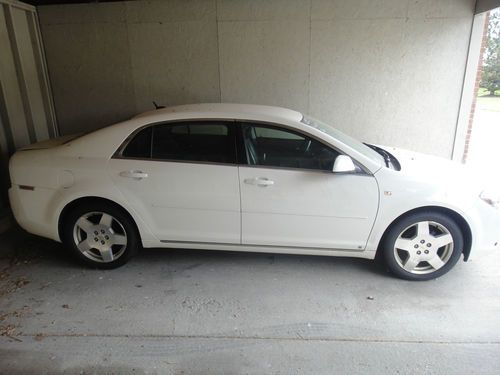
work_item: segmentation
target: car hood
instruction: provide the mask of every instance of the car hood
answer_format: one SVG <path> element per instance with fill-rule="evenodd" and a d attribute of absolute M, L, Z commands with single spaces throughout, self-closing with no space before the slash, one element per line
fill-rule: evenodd
<path fill-rule="evenodd" d="M 466 165 L 444 158 L 420 153 L 408 150 L 393 147 L 383 146 L 377 146 L 391 153 L 399 162 L 401 166 L 401 173 L 431 184 L 434 183 L 444 185 L 452 185 L 459 184 L 460 188 L 469 188 L 476 191 L 482 189 L 485 185 L 489 184 L 488 177 L 477 170 L 475 170 Z"/>

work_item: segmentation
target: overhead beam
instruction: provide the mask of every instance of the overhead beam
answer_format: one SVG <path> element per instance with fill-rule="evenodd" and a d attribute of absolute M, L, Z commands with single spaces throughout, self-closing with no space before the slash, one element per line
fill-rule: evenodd
<path fill-rule="evenodd" d="M 500 0 L 477 0 L 476 3 L 475 13 L 477 14 L 492 10 L 493 9 L 500 7 Z"/>

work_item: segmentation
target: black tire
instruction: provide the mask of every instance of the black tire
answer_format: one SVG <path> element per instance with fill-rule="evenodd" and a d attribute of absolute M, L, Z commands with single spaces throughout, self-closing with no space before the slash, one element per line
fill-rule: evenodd
<path fill-rule="evenodd" d="M 66 214 L 62 226 L 62 241 L 72 253 L 75 258 L 83 264 L 92 268 L 107 269 L 111 269 L 119 267 L 123 265 L 136 254 L 140 246 L 140 237 L 136 225 L 127 213 L 115 205 L 104 202 L 96 201 L 79 205 Z M 78 236 L 77 232 L 82 233 L 81 229 L 75 228 L 77 222 L 82 216 L 91 215 L 87 218 L 91 224 L 99 225 L 98 219 L 100 213 L 110 215 L 113 219 L 110 227 L 114 235 L 119 235 L 126 240 L 126 245 L 111 245 L 111 254 L 120 255 L 112 260 L 105 260 L 100 251 L 92 248 L 84 253 L 77 246 Z M 103 236 L 107 233 L 102 233 L 98 233 L 99 236 Z M 98 245 L 101 238 L 95 240 Z M 94 237 L 93 231 L 89 236 Z M 89 242 L 95 241 L 93 237 Z M 104 242 L 108 237 L 102 239 Z M 95 220 L 97 224 L 93 223 Z"/>
<path fill-rule="evenodd" d="M 401 219 L 392 225 L 384 237 L 381 247 L 386 266 L 392 273 L 400 278 L 413 281 L 423 281 L 437 278 L 445 274 L 452 269 L 460 258 L 463 251 L 463 236 L 460 228 L 453 219 L 443 213 L 428 211 L 411 214 Z M 438 236 L 442 236 L 441 230 L 446 229 L 454 242 L 438 249 L 436 244 L 430 248 L 433 236 L 429 241 L 429 245 L 425 243 L 421 244 L 424 237 L 418 235 L 418 223 L 431 221 L 430 232 L 434 232 Z M 405 253 L 410 257 L 410 252 L 404 250 L 396 249 L 396 241 L 399 237 L 407 234 L 412 235 L 412 231 L 415 231 L 414 238 L 409 239 L 411 242 L 411 250 L 416 257 L 416 266 L 410 271 L 405 270 L 402 259 Z M 439 268 L 434 267 L 426 261 L 419 261 L 426 251 L 435 251 L 444 264 Z M 403 236 L 402 241 L 408 238 Z M 420 255 L 415 255 L 420 250 Z M 410 263 L 409 268 L 413 267 Z M 429 257 L 434 254 L 430 253 Z"/>

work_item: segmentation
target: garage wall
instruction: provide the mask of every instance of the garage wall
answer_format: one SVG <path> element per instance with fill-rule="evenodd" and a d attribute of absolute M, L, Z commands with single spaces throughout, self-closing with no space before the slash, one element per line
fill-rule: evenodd
<path fill-rule="evenodd" d="M 341 130 L 366 141 L 394 145 L 451 158 L 475 0 L 203 0 L 162 0 L 43 6 L 38 8 L 60 128 L 63 134 L 98 128 L 152 108 L 151 100 L 167 105 L 201 102 L 239 102 L 278 105 L 297 109 L 332 123 Z"/>

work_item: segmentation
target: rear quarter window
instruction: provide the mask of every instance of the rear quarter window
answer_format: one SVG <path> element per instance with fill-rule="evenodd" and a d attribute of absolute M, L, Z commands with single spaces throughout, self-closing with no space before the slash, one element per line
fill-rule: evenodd
<path fill-rule="evenodd" d="M 125 157 L 136 158 L 151 158 L 151 147 L 152 127 L 150 126 L 138 132 L 127 145 L 121 155 Z"/>

